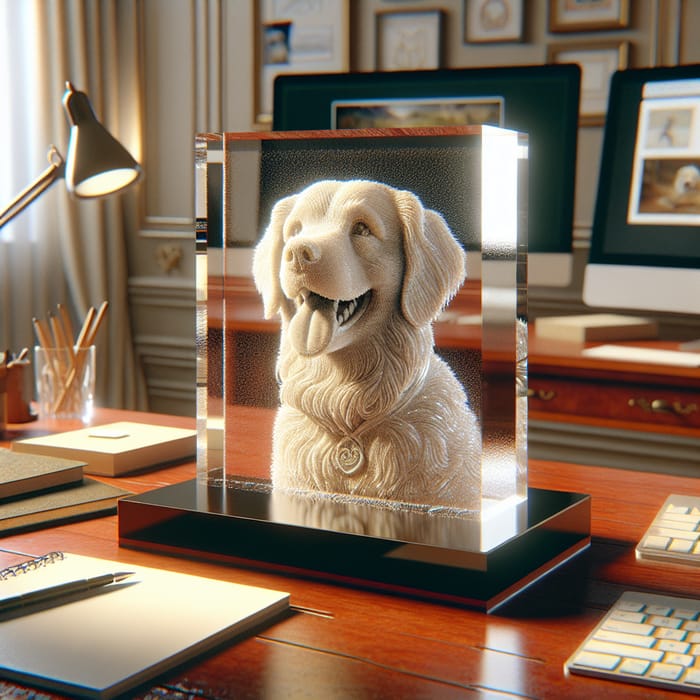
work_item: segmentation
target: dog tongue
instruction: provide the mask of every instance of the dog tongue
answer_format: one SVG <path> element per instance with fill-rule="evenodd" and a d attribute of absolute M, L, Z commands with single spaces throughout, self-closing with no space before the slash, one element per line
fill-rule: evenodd
<path fill-rule="evenodd" d="M 312 356 L 321 353 L 329 344 L 335 331 L 336 323 L 336 306 L 334 301 L 319 296 L 315 294 L 309 294 L 305 301 L 298 309 L 291 321 L 288 330 L 289 335 L 294 348 L 299 354 Z"/>

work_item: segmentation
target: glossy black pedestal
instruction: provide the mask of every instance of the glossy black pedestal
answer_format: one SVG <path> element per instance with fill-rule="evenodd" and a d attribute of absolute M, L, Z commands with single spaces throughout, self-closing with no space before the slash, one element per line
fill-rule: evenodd
<path fill-rule="evenodd" d="M 264 488 L 205 486 L 192 480 L 121 500 L 119 504 L 119 540 L 121 545 L 171 553 L 204 555 L 224 561 L 408 594 L 451 601 L 490 611 L 590 545 L 590 499 L 588 495 L 529 488 L 527 501 L 483 519 L 458 518 L 440 513 L 408 512 L 278 494 Z"/>

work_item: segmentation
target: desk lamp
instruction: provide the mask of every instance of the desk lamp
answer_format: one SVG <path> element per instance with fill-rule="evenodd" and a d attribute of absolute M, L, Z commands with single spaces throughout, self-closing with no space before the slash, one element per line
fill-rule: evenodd
<path fill-rule="evenodd" d="M 99 122 L 85 93 L 74 89 L 71 83 L 67 81 L 63 101 L 63 105 L 71 127 L 66 160 L 52 144 L 48 152 L 49 166 L 38 178 L 20 193 L 0 215 L 0 229 L 9 222 L 37 198 L 59 178 L 64 176 L 68 192 L 80 198 L 93 198 L 108 195 L 123 189 L 137 180 L 142 172 L 140 166 L 120 143 Z"/>

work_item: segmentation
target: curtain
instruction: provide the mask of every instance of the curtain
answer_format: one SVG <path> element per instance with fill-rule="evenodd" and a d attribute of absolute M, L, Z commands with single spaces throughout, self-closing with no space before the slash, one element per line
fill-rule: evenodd
<path fill-rule="evenodd" d="M 0 201 L 3 206 L 44 169 L 49 145 L 54 144 L 65 157 L 69 129 L 61 102 L 67 81 L 88 94 L 99 120 L 140 161 L 140 126 L 141 111 L 138 66 L 139 0 L 0 0 L 0 94 L 10 95 L 0 120 Z M 97 307 L 106 299 L 109 303 L 108 313 L 97 337 L 97 370 L 96 405 L 140 409 L 146 409 L 145 382 L 132 343 L 127 292 L 128 279 L 126 233 L 137 227 L 136 210 L 137 187 L 101 200 L 75 200 L 68 194 L 63 181 L 59 182 L 0 232 L 0 343 L 14 350 L 34 344 L 32 317 L 46 318 L 60 304 L 66 305 L 77 328 L 91 306 Z"/>

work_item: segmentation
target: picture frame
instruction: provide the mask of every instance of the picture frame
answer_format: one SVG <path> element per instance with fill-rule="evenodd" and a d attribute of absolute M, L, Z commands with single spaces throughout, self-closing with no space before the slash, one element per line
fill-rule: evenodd
<path fill-rule="evenodd" d="M 523 0 L 464 0 L 464 43 L 481 43 L 514 42 L 521 41 L 523 37 Z"/>
<path fill-rule="evenodd" d="M 549 32 L 574 32 L 624 29 L 629 26 L 630 9 L 629 0 L 549 0 Z"/>
<path fill-rule="evenodd" d="M 421 70 L 431 70 L 440 68 L 442 64 L 442 36 L 443 14 L 442 10 L 422 10 L 418 11 L 382 12 L 376 14 L 376 39 L 375 62 L 376 69 L 382 71 Z"/>
<path fill-rule="evenodd" d="M 309 2 L 302 0 L 290 0 L 283 2 L 276 0 L 262 0 L 254 3 L 255 10 L 254 21 L 255 32 L 254 121 L 258 127 L 269 128 L 272 117 L 273 87 L 275 78 L 279 75 L 289 73 L 343 72 L 349 70 L 349 0 L 316 0 Z"/>
<path fill-rule="evenodd" d="M 574 63 L 580 65 L 582 73 L 579 124 L 587 126 L 603 125 L 606 114 L 610 79 L 615 71 L 626 68 L 629 61 L 629 43 L 624 41 L 594 44 L 586 43 L 568 43 L 548 46 L 548 63 Z"/>

